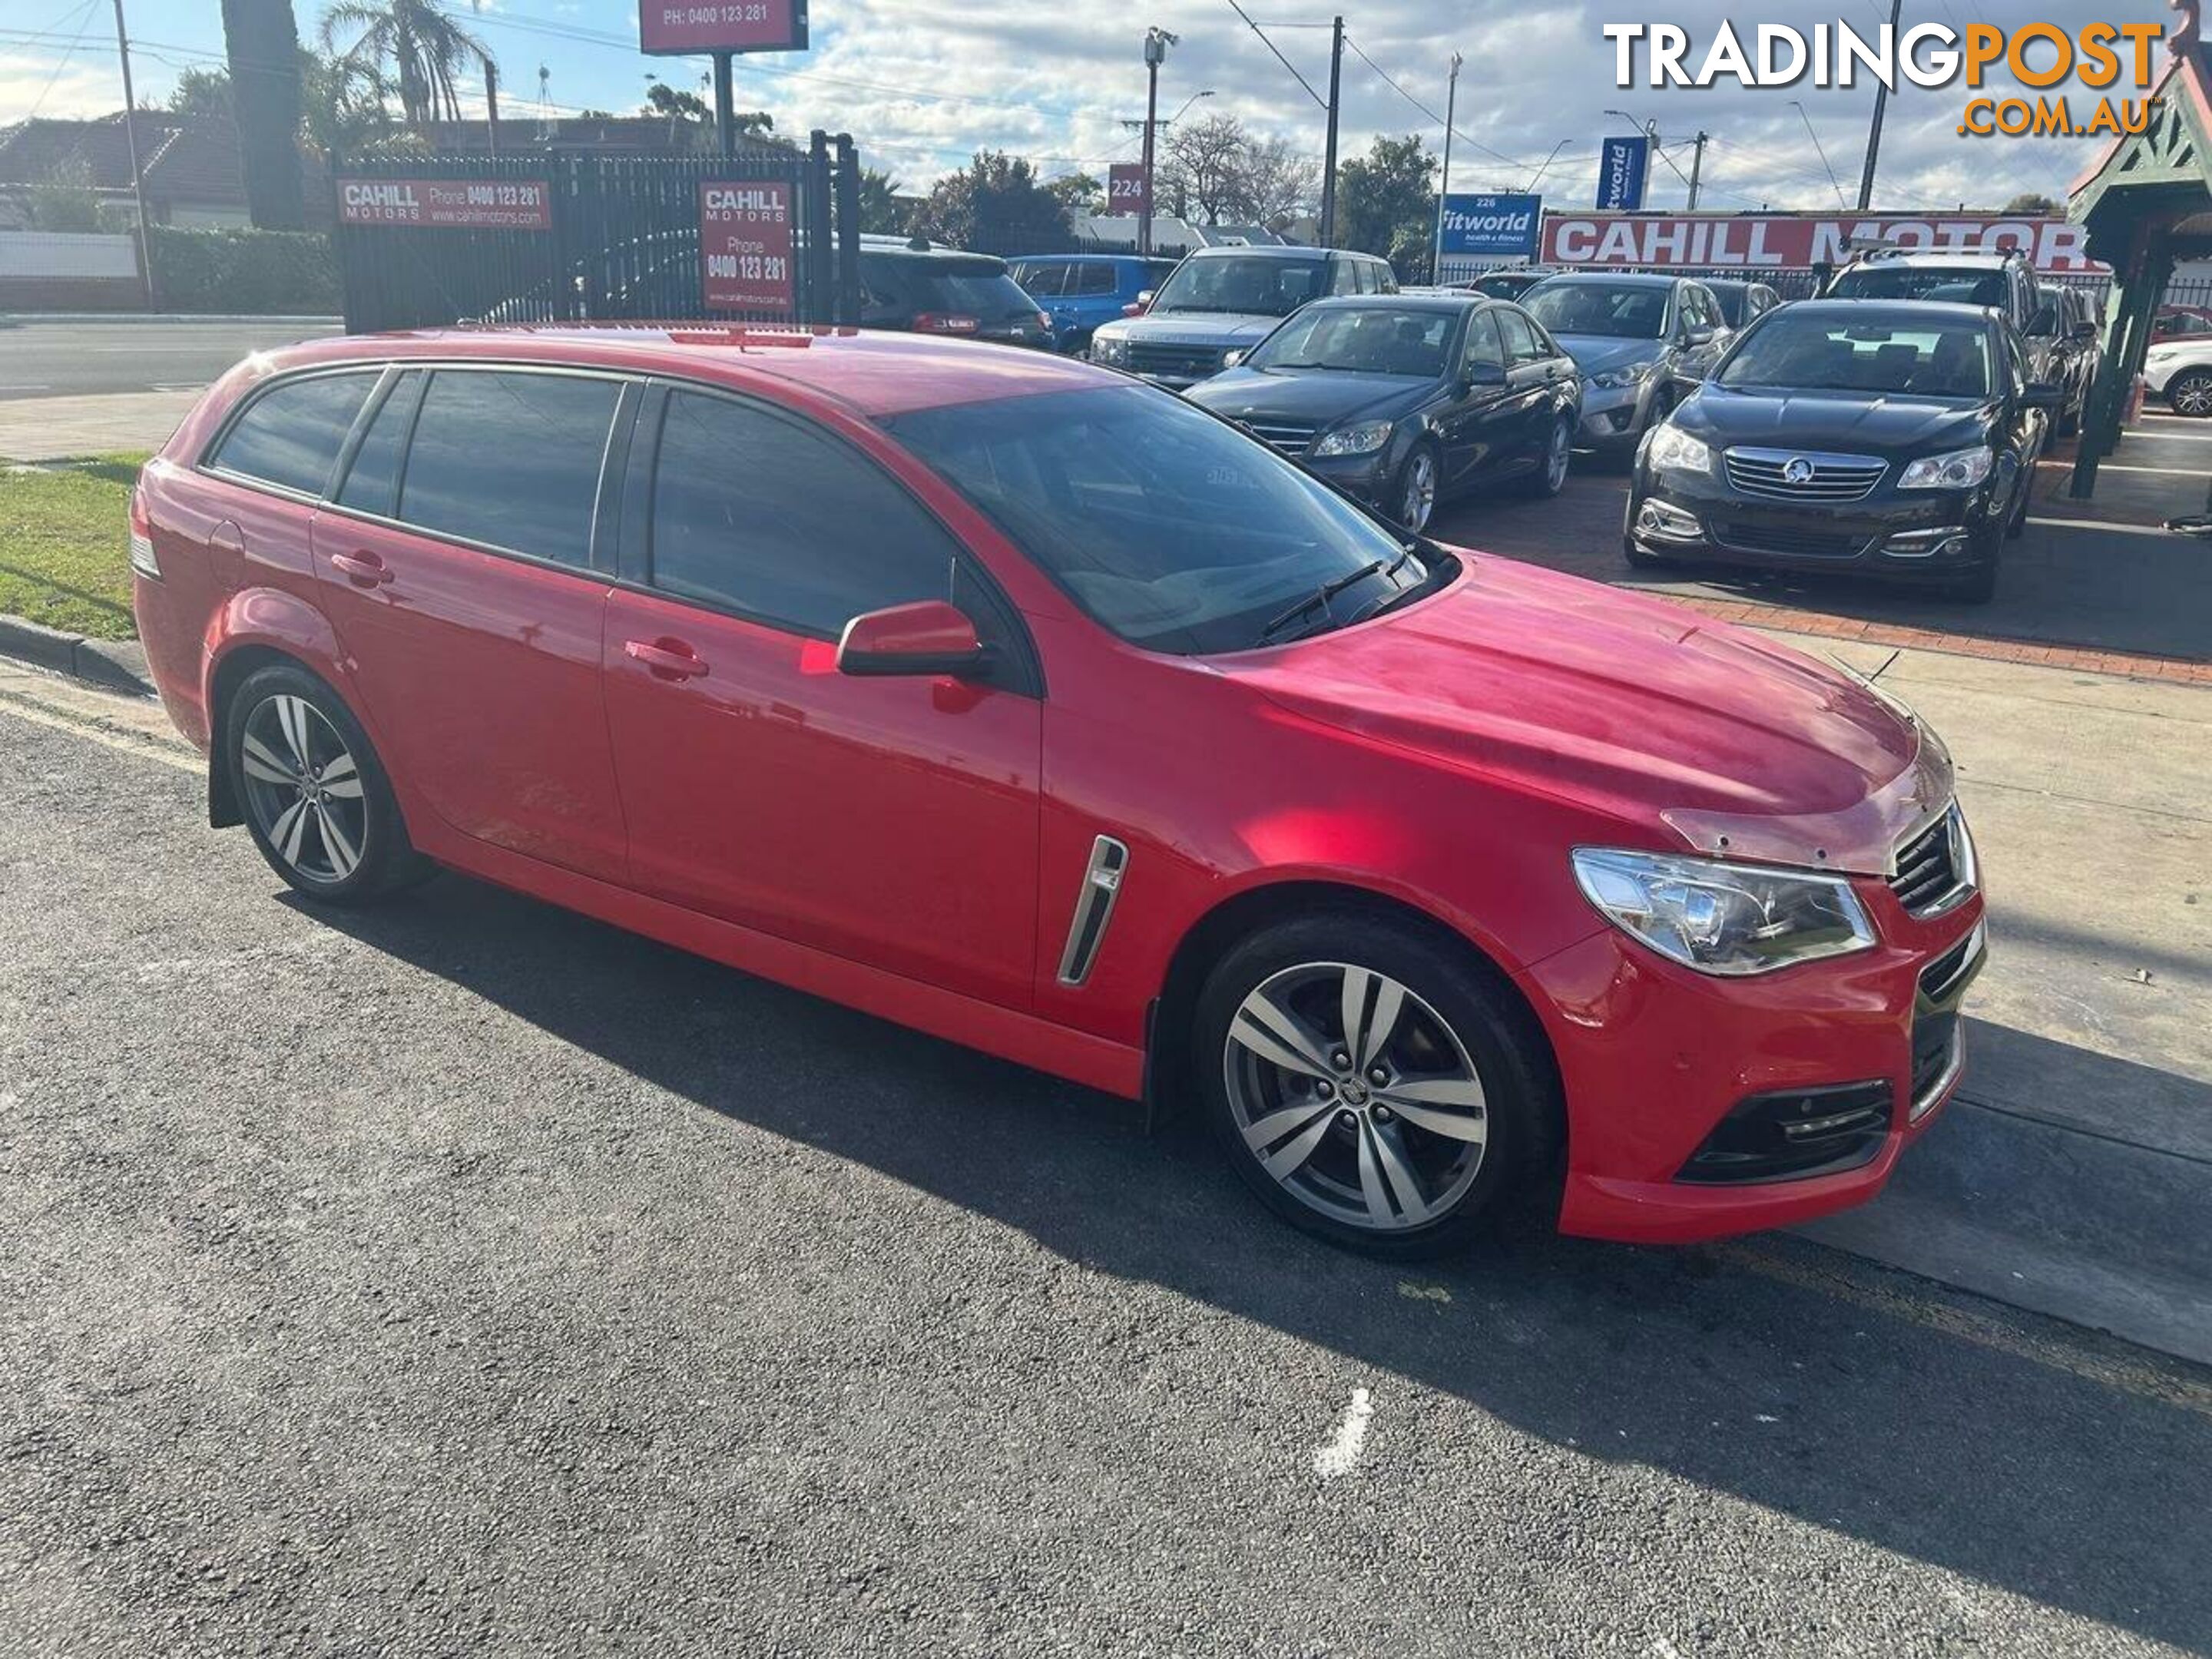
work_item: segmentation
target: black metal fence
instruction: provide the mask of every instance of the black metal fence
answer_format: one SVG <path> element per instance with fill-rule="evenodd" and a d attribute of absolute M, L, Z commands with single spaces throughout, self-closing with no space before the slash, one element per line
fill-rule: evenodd
<path fill-rule="evenodd" d="M 349 332 L 454 324 L 699 319 L 855 324 L 858 319 L 859 158 L 850 138 L 815 132 L 807 151 L 779 146 L 744 149 L 734 155 L 634 156 L 569 152 L 390 160 L 335 169 L 336 252 Z M 770 252 L 768 270 L 748 269 L 725 285 L 714 283 L 702 243 L 703 186 L 721 180 L 784 185 L 788 219 L 771 238 L 788 237 L 787 271 Z M 726 303 L 735 291 L 754 303 Z M 708 303 L 717 287 L 724 303 Z"/>

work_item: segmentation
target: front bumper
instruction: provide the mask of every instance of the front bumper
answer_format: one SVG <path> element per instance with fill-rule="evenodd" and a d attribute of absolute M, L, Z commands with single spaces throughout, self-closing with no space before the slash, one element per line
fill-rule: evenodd
<path fill-rule="evenodd" d="M 1932 1122 L 1958 1086 L 1964 1066 L 1959 1006 L 1985 956 L 1979 894 L 1940 918 L 1914 922 L 1881 882 L 1863 881 L 1859 890 L 1883 942 L 1872 950 L 1748 979 L 1713 979 L 1668 963 L 1612 927 L 1526 970 L 1522 981 L 1551 1036 L 1567 1099 L 1569 1158 L 1559 1228 L 1569 1234 L 1631 1242 L 1683 1243 L 1796 1224 L 1869 1200 L 1881 1190 L 1903 1150 Z M 1753 1097 L 1830 1095 L 1870 1085 L 1887 1103 L 1872 1133 L 1802 1173 L 1771 1179 L 1713 1180 L 1708 1154 L 1725 1121 Z"/>
<path fill-rule="evenodd" d="M 1757 568 L 1863 574 L 1887 580 L 1945 580 L 1990 556 L 2010 498 L 2011 478 L 2002 467 L 1972 491 L 1899 490 L 1886 478 L 1866 500 L 1847 504 L 1796 505 L 1741 495 L 1717 475 L 1655 470 L 1646 462 L 1638 465 L 1630 492 L 1623 535 L 1637 546 L 1652 553 Z"/>
<path fill-rule="evenodd" d="M 1628 387 L 1600 389 L 1586 378 L 1582 386 L 1581 415 L 1577 441 L 1585 447 L 1617 449 L 1633 445 L 1644 431 L 1657 378 L 1656 374 Z"/>

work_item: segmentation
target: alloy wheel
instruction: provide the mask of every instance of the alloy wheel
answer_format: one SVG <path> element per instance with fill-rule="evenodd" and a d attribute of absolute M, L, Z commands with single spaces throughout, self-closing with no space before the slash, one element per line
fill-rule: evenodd
<path fill-rule="evenodd" d="M 2212 415 L 2212 375 L 2193 374 L 2180 380 L 2172 389 L 2172 404 L 2178 413 L 2200 417 Z"/>
<path fill-rule="evenodd" d="M 1398 516 L 1401 523 L 1407 529 L 1416 532 L 1424 531 L 1433 512 L 1437 494 L 1437 473 L 1434 458 L 1427 449 L 1417 449 L 1407 462 L 1404 488 Z"/>
<path fill-rule="evenodd" d="M 266 697 L 247 714 L 240 736 L 240 759 L 249 811 L 267 844 L 289 868 L 312 884 L 334 884 L 345 881 L 360 866 L 367 842 L 368 805 L 358 763 L 331 722 L 313 703 L 298 695 L 279 694 Z"/>
<path fill-rule="evenodd" d="M 1230 1025 L 1223 1058 L 1228 1097 L 1237 1130 L 1260 1167 L 1301 1204 L 1339 1222 L 1372 1232 L 1401 1232 L 1440 1220 L 1466 1195 L 1482 1164 L 1490 1128 L 1484 1088 L 1464 1043 L 1431 1005 L 1395 979 L 1355 964 L 1310 962 L 1273 973 L 1244 998 Z"/>
<path fill-rule="evenodd" d="M 1555 495 L 1563 489 L 1567 477 L 1571 463 L 1571 434 L 1568 423 L 1562 420 L 1554 423 L 1550 446 L 1546 456 L 1546 481 L 1548 492 Z"/>

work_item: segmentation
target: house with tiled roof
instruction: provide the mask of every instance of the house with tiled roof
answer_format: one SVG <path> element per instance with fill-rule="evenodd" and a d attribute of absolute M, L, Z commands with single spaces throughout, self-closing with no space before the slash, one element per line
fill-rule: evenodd
<path fill-rule="evenodd" d="M 126 228 L 134 210 L 129 138 L 122 112 L 93 119 L 32 119 L 0 129 L 0 228 L 23 228 L 32 193 L 41 187 L 82 187 L 91 190 L 100 204 L 102 224 Z M 227 120 L 140 109 L 135 118 L 149 217 L 155 223 L 189 229 L 243 227 L 251 223 L 235 130 Z M 311 220 L 328 218 L 328 191 L 319 161 L 302 151 L 303 183 Z"/>

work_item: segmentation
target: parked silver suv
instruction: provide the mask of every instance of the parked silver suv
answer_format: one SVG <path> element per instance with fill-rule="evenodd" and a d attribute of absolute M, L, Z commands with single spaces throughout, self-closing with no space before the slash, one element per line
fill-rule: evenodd
<path fill-rule="evenodd" d="M 1229 354 L 1249 349 L 1268 335 L 1282 319 L 1311 300 L 1332 295 L 1396 293 L 1397 283 L 1388 261 L 1364 253 L 1308 247 L 1224 246 L 1196 250 L 1182 261 L 1140 315 L 1100 325 L 1091 338 L 1092 362 L 1129 371 L 1180 391 L 1222 370 Z"/>
<path fill-rule="evenodd" d="M 1660 275 L 1587 271 L 1555 275 L 1526 292 L 1521 301 L 1571 356 L 1583 379 L 1580 442 L 1601 452 L 1624 456 L 1704 378 L 1734 337 L 1717 300 L 1702 282 Z"/>

